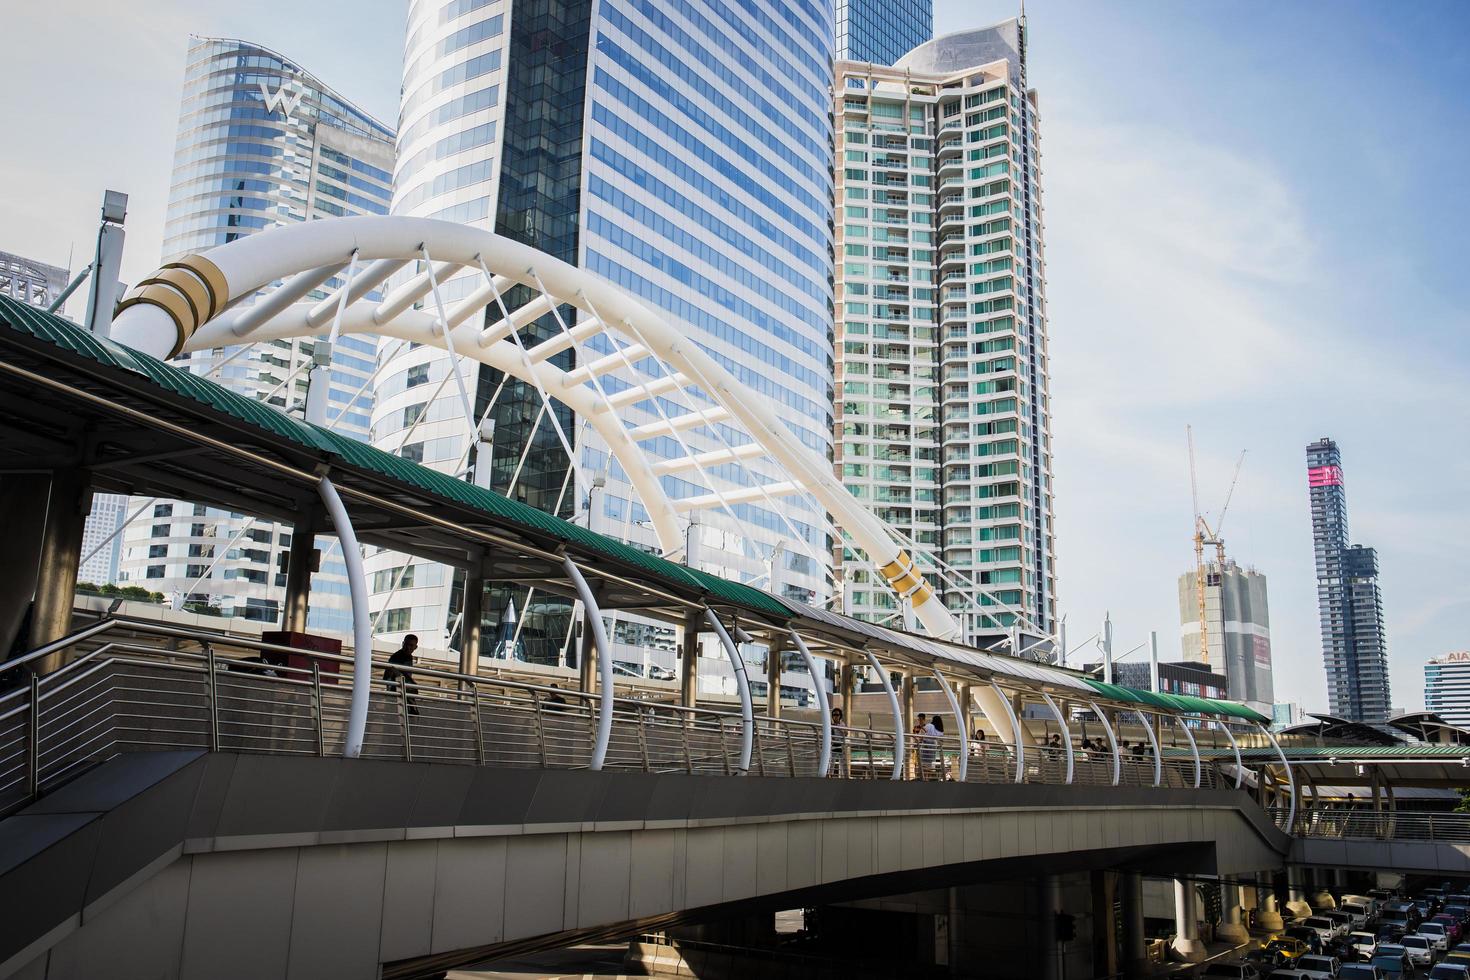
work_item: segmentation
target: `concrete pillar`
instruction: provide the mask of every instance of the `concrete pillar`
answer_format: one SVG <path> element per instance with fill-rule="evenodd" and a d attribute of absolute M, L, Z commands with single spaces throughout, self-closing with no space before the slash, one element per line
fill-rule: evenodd
<path fill-rule="evenodd" d="M 1061 878 L 1055 874 L 1042 876 L 1038 882 L 1040 892 L 1039 901 L 1040 934 L 1041 938 L 1040 948 L 1042 967 L 1042 977 L 1046 980 L 1065 980 L 1065 954 L 1056 929 L 1057 913 L 1063 911 L 1061 897 Z"/>
<path fill-rule="evenodd" d="M 900 707 L 901 723 L 906 734 L 913 731 L 915 723 L 914 701 L 915 697 L 914 679 L 910 668 L 905 668 L 900 690 Z M 923 779 L 927 775 L 920 771 L 918 748 L 918 740 L 911 737 L 907 739 L 905 750 L 908 758 L 902 761 L 906 778 Z"/>
<path fill-rule="evenodd" d="M 784 642 L 779 637 L 772 640 L 767 652 L 766 675 L 767 685 L 767 701 L 766 710 L 769 717 L 779 717 L 781 708 L 780 699 L 780 684 L 781 666 L 783 658 Z M 818 678 L 813 678 L 814 683 L 818 682 Z"/>
<path fill-rule="evenodd" d="M 1311 873 L 1311 877 L 1314 887 L 1310 893 L 1310 902 L 1314 909 L 1321 910 L 1331 910 L 1337 908 L 1337 903 L 1329 887 L 1332 882 L 1332 871 L 1325 869 L 1314 869 Z"/>
<path fill-rule="evenodd" d="M 1249 942 L 1249 934 L 1243 924 L 1242 909 L 1243 902 L 1242 889 L 1233 879 L 1223 877 L 1220 883 L 1222 912 L 1222 918 L 1215 935 L 1219 940 L 1237 945 Z"/>
<path fill-rule="evenodd" d="M 681 689 L 680 704 L 686 707 L 694 707 L 697 701 L 698 681 L 699 640 L 702 617 L 691 613 L 686 619 L 682 630 L 680 656 L 680 677 Z"/>
<path fill-rule="evenodd" d="M 1120 873 L 1120 887 L 1122 895 L 1123 933 L 1123 965 L 1126 977 L 1143 977 L 1149 974 L 1145 936 L 1143 906 L 1142 875 L 1138 872 L 1129 871 Z"/>
<path fill-rule="evenodd" d="M 1175 916 L 1176 934 L 1171 944 L 1172 952 L 1179 960 L 1192 963 L 1201 962 L 1206 958 L 1206 948 L 1199 938 L 1198 923 L 1197 892 L 1194 883 L 1188 879 L 1176 878 L 1174 882 L 1175 894 Z"/>
<path fill-rule="evenodd" d="M 972 685 L 968 683 L 963 683 L 958 686 L 958 697 L 963 717 L 962 723 L 964 727 L 963 736 L 968 740 L 973 734 L 975 727 L 973 720 L 973 708 Z"/>
<path fill-rule="evenodd" d="M 317 570 L 318 558 L 314 545 L 316 532 L 320 525 L 320 515 L 317 508 L 303 509 L 293 528 L 286 573 L 286 590 L 283 610 L 282 629 L 288 632 L 304 633 L 307 629 L 311 574 Z"/>
<path fill-rule="evenodd" d="M 598 657 L 594 634 L 587 617 L 587 612 L 584 607 L 582 624 L 578 667 L 579 681 L 579 690 L 585 694 L 592 694 L 596 689 L 599 667 L 597 661 Z"/>
<path fill-rule="evenodd" d="M 462 607 L 460 672 L 466 674 L 477 674 L 482 636 L 484 581 L 477 570 L 466 574 L 465 591 Z"/>
<path fill-rule="evenodd" d="M 1287 909 L 1294 916 L 1299 918 L 1308 916 L 1312 914 L 1312 908 L 1306 897 L 1306 891 L 1303 885 L 1303 872 L 1301 866 L 1290 866 L 1288 870 L 1288 894 Z"/>
<path fill-rule="evenodd" d="M 21 654 L 29 637 L 21 634 L 27 612 L 34 597 L 49 495 L 50 477 L 46 474 L 17 474 L 0 477 L 0 515 L 4 515 L 5 531 L 0 536 L 0 659 L 9 659 L 12 652 Z"/>
<path fill-rule="evenodd" d="M 845 661 L 840 665 L 839 678 L 839 697 L 846 727 L 856 727 L 858 723 L 854 715 L 853 706 L 853 696 L 855 688 L 855 671 L 851 662 Z M 834 760 L 838 767 L 838 772 L 845 777 L 851 775 L 851 763 L 853 747 L 848 737 L 844 736 L 840 739 L 841 753 Z"/>
<path fill-rule="evenodd" d="M 35 583 L 35 595 L 28 646 L 34 648 L 61 638 L 70 633 L 85 521 L 90 509 L 91 493 L 86 473 L 78 469 L 65 469 L 52 472 L 47 500 L 47 507 Z M 41 659 L 32 666 L 39 673 L 48 673 L 60 667 L 74 656 L 70 650 Z"/>
<path fill-rule="evenodd" d="M 1258 930 L 1273 933 L 1281 931 L 1284 927 L 1284 922 L 1280 914 L 1274 887 L 1268 885 L 1259 887 L 1258 892 L 1257 912 L 1255 920 L 1255 924 Z"/>

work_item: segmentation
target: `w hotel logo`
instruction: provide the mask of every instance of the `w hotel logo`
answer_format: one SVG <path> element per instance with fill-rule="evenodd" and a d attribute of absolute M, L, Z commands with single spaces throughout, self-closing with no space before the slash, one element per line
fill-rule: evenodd
<path fill-rule="evenodd" d="M 288 122 L 304 96 L 304 89 L 296 84 L 294 94 L 288 94 L 287 89 L 289 82 L 283 81 L 273 94 L 269 89 L 266 81 L 262 80 L 258 84 L 268 112 L 280 111 Z"/>

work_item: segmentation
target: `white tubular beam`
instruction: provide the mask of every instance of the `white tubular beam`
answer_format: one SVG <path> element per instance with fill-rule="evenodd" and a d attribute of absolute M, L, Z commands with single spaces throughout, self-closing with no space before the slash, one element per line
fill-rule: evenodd
<path fill-rule="evenodd" d="M 703 417 L 697 412 L 691 412 L 671 418 L 667 421 L 657 421 L 638 426 L 629 430 L 629 436 L 637 442 L 665 436 L 671 437 L 677 433 L 728 420 L 731 416 L 728 411 L 720 407 L 710 407 L 703 412 Z"/>
<path fill-rule="evenodd" d="M 902 780 L 905 755 L 905 735 L 902 712 L 897 695 L 887 672 L 872 652 L 866 652 L 867 659 L 878 675 L 881 684 L 889 700 L 894 722 L 894 755 L 890 779 L 896 781 Z"/>
<path fill-rule="evenodd" d="M 1154 756 L 1154 779 L 1153 786 L 1157 787 L 1161 784 L 1162 772 L 1161 747 L 1147 716 L 1141 711 L 1135 709 L 1134 713 L 1143 727 L 1152 747 Z"/>
<path fill-rule="evenodd" d="M 306 270 L 286 280 L 281 286 L 259 299 L 252 305 L 241 310 L 233 320 L 232 331 L 237 338 L 247 336 L 302 299 L 309 293 L 346 268 L 348 261 L 344 261 Z"/>
<path fill-rule="evenodd" d="M 372 623 L 369 611 L 369 593 L 359 546 L 345 506 L 330 480 L 324 476 L 318 485 L 319 493 L 338 537 L 347 571 L 353 619 L 354 659 L 351 699 L 343 757 L 356 758 L 361 755 L 365 734 L 372 677 Z"/>
<path fill-rule="evenodd" d="M 1016 760 L 1014 782 L 1020 785 L 1024 780 L 1024 738 L 1021 723 L 1012 706 L 1009 698 L 995 680 L 991 679 L 990 685 L 1007 715 L 1013 731 Z"/>
<path fill-rule="evenodd" d="M 970 742 L 967 718 L 951 685 L 947 683 L 943 675 L 938 668 L 933 668 L 932 673 L 938 682 L 948 701 L 959 728 L 960 740 L 960 751 L 957 769 L 958 780 L 962 783 L 966 781 Z"/>
<path fill-rule="evenodd" d="M 802 656 L 812 680 L 817 697 L 821 721 L 821 737 L 818 767 L 818 776 L 824 778 L 828 776 L 831 765 L 832 735 L 831 712 L 824 678 L 820 671 L 818 662 L 795 629 L 789 629 L 788 633 L 796 648 Z"/>
<path fill-rule="evenodd" d="M 1269 741 L 1276 752 L 1285 771 L 1288 782 L 1289 810 L 1286 822 L 1283 828 L 1287 833 L 1291 833 L 1294 826 L 1296 811 L 1296 781 L 1290 765 L 1281 747 L 1276 739 L 1267 728 L 1256 721 L 1256 726 Z"/>
<path fill-rule="evenodd" d="M 684 470 L 719 465 L 739 460 L 757 458 L 765 455 L 765 451 L 759 444 L 751 443 L 744 446 L 717 450 L 671 459 L 654 464 L 654 471 L 661 475 L 679 472 Z"/>
<path fill-rule="evenodd" d="M 480 347 L 484 348 L 508 338 L 541 316 L 551 311 L 557 303 L 549 296 L 542 294 L 503 316 L 501 320 L 485 328 L 479 336 L 478 343 Z M 498 276 L 492 281 L 496 284 L 505 277 Z"/>
<path fill-rule="evenodd" d="M 624 357 L 633 362 L 646 355 L 648 351 L 642 345 L 632 344 L 618 351 L 600 358 L 567 373 L 564 383 L 568 386 L 589 382 L 593 377 L 597 377 L 623 366 Z"/>
<path fill-rule="evenodd" d="M 1069 730 L 1062 711 L 1055 701 L 1049 694 L 1042 691 L 1041 695 L 1056 718 L 1060 727 L 1066 754 L 1066 784 L 1071 785 L 1074 780 L 1074 753 Z"/>
<path fill-rule="evenodd" d="M 428 271 L 421 273 L 391 291 L 373 311 L 373 321 L 378 324 L 387 324 L 429 294 L 432 288 L 433 282 L 443 281 L 463 267 L 463 263 L 449 262 L 439 262 L 433 270 L 432 280 Z M 418 245 L 411 250 L 417 254 Z"/>
<path fill-rule="evenodd" d="M 446 319 L 450 327 L 456 327 L 493 302 L 496 295 L 514 284 L 513 280 L 503 276 L 496 276 L 491 283 L 483 283 L 462 300 L 447 311 Z"/>
<path fill-rule="evenodd" d="M 680 372 L 676 372 L 670 375 L 650 382 L 645 386 L 627 389 L 610 396 L 607 401 L 612 409 L 619 410 L 649 399 L 650 396 L 665 394 L 690 385 L 690 379 Z"/>
<path fill-rule="evenodd" d="M 1240 789 L 1243 779 L 1243 763 L 1238 743 L 1227 722 L 1215 720 L 1214 724 L 1224 732 L 1232 747 L 1237 771 L 1234 788 Z"/>
<path fill-rule="evenodd" d="M 528 356 L 533 364 L 539 364 L 572 346 L 574 342 L 584 341 L 603 331 L 604 327 L 600 320 L 585 315 L 570 331 L 571 337 L 559 334 L 544 341 L 529 349 Z"/>
<path fill-rule="evenodd" d="M 741 775 L 746 775 L 749 771 L 753 746 L 754 726 L 753 704 L 745 664 L 736 646 L 720 620 L 711 609 L 705 608 L 704 618 L 718 637 L 730 660 L 735 674 L 741 704 L 742 732 L 741 754 L 738 768 Z"/>
<path fill-rule="evenodd" d="M 1117 738 L 1112 726 L 1106 715 L 1095 702 L 1089 700 L 1088 705 L 1097 716 L 1103 726 L 1109 741 L 1113 759 L 1112 786 L 1120 785 L 1121 769 L 1121 755 Z"/>
<path fill-rule="evenodd" d="M 594 745 L 589 768 L 595 772 L 603 768 L 610 740 L 614 708 L 614 683 L 611 657 L 605 627 L 594 594 L 577 565 L 569 557 L 563 556 L 563 567 L 573 584 L 585 610 L 584 627 L 591 629 L 598 660 L 600 684 L 599 691 L 599 711 Z"/>
<path fill-rule="evenodd" d="M 381 259 L 372 263 L 347 285 L 345 299 L 341 288 L 313 306 L 307 316 L 308 323 L 315 328 L 327 322 L 337 310 L 340 303 L 350 304 L 358 301 L 407 263 L 407 259 Z"/>
<path fill-rule="evenodd" d="M 801 492 L 801 486 L 793 482 L 776 482 L 757 487 L 744 488 L 712 494 L 693 496 L 672 501 L 674 508 L 680 512 L 706 509 L 719 506 L 722 502 L 728 504 L 748 502 L 761 499 L 762 495 L 780 496 Z"/>
<path fill-rule="evenodd" d="M 1202 765 L 1196 741 L 1183 715 L 1175 715 L 1175 719 L 1183 731 L 1191 747 L 1194 765 L 1194 779 L 1193 788 L 1199 790 L 1202 776 Z"/>

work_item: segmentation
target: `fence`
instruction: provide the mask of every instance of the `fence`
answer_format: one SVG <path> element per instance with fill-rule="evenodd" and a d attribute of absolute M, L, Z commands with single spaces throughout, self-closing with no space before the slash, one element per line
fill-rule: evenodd
<path fill-rule="evenodd" d="M 351 658 L 316 653 L 309 668 L 279 666 L 265 658 L 303 652 L 254 640 L 111 619 L 8 665 L 19 684 L 0 697 L 0 814 L 10 812 L 86 768 L 122 752 L 179 749 L 310 755 L 342 753 L 351 694 Z M 410 682 L 373 677 L 363 757 L 492 766 L 584 768 L 590 765 L 599 703 L 596 695 L 496 677 L 485 677 L 414 666 Z M 731 775 L 739 771 L 743 722 L 736 712 L 617 697 L 605 769 Z M 958 779 L 960 753 L 968 751 L 967 782 L 1016 783 L 1016 747 L 992 742 L 965 746 L 957 736 L 909 736 L 900 775 L 911 780 Z M 783 777 L 820 775 L 821 725 L 810 720 L 755 717 L 750 775 Z M 894 769 L 895 739 L 891 731 L 834 726 L 831 777 L 889 779 Z M 1057 784 L 1068 782 L 1068 756 L 1063 748 L 1026 746 L 1019 782 Z M 1072 783 L 1112 785 L 1112 754 L 1078 750 L 1071 759 Z M 1120 785 L 1153 786 L 1153 760 L 1126 756 L 1121 763 Z M 21 663 L 69 647 L 76 659 L 43 678 L 24 672 Z M 1194 785 L 1194 760 L 1165 759 L 1160 785 L 1184 789 Z M 1201 788 L 1218 785 L 1214 768 L 1201 767 Z"/>

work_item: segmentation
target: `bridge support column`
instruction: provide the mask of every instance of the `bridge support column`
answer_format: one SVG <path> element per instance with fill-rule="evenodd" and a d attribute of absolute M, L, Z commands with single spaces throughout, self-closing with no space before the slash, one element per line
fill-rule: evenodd
<path fill-rule="evenodd" d="M 767 687 L 766 710 L 767 715 L 774 718 L 780 716 L 780 685 L 781 667 L 785 645 L 784 638 L 778 637 L 772 640 L 767 651 L 766 673 Z M 817 679 L 813 678 L 814 684 Z"/>
<path fill-rule="evenodd" d="M 1189 879 L 1178 878 L 1174 879 L 1176 934 L 1171 944 L 1171 949 L 1176 957 L 1185 962 L 1202 962 L 1206 957 L 1206 948 L 1199 938 L 1197 890 L 1194 883 Z"/>
<path fill-rule="evenodd" d="M 1284 922 L 1280 913 L 1274 887 L 1270 885 L 1258 886 L 1257 913 L 1255 919 L 1255 926 L 1260 930 L 1273 933 L 1278 932 L 1284 928 Z"/>
<path fill-rule="evenodd" d="M 912 668 L 905 666 L 901 682 L 900 694 L 901 718 L 899 723 L 905 734 L 913 732 L 915 725 L 915 713 L 914 709 L 915 691 Z M 922 739 L 914 738 L 910 753 L 912 760 L 907 757 L 895 762 L 902 765 L 906 774 L 904 778 L 922 779 L 927 777 L 922 770 L 919 755 L 919 748 L 923 743 Z"/>
<path fill-rule="evenodd" d="M 49 497 L 50 478 L 44 474 L 12 474 L 0 478 L 0 513 L 5 516 L 6 532 L 0 536 L 0 658 L 9 659 L 12 652 L 25 652 L 29 637 L 21 635 L 27 611 L 35 594 Z"/>
<path fill-rule="evenodd" d="M 1045 980 L 1065 980 L 1065 954 L 1062 943 L 1057 931 L 1057 915 L 1063 911 L 1061 879 L 1057 874 L 1043 876 L 1038 883 L 1040 890 L 1040 920 L 1042 975 Z"/>
<path fill-rule="evenodd" d="M 855 671 L 852 663 L 845 661 L 840 665 L 839 680 L 839 688 L 840 706 L 843 713 L 843 723 L 845 727 L 855 727 L 858 723 L 853 712 L 853 696 L 855 688 Z M 852 749 L 844 732 L 840 737 L 840 750 L 836 759 L 839 776 L 848 777 L 851 773 L 851 755 Z"/>
<path fill-rule="evenodd" d="M 1223 878 L 1220 883 L 1221 895 L 1222 919 L 1216 930 L 1216 936 L 1219 940 L 1238 945 L 1249 941 L 1249 934 L 1243 925 L 1242 912 L 1243 899 L 1241 886 L 1232 878 Z"/>
<path fill-rule="evenodd" d="M 695 707 L 697 702 L 698 684 L 699 636 L 702 617 L 696 614 L 692 614 L 686 617 L 681 638 L 680 661 L 680 704 L 686 707 Z"/>
<path fill-rule="evenodd" d="M 477 569 L 466 575 L 465 592 L 462 608 L 460 672 L 466 674 L 477 674 L 482 638 L 483 614 L 484 580 Z"/>
<path fill-rule="evenodd" d="M 1129 871 L 1120 873 L 1123 923 L 1123 964 L 1126 977 L 1146 977 L 1150 973 L 1145 939 L 1142 878 L 1141 872 Z"/>
<path fill-rule="evenodd" d="M 70 633 L 85 522 L 91 506 L 91 492 L 86 474 L 81 469 L 59 469 L 51 474 L 38 564 L 36 568 L 34 600 L 28 646 L 33 648 L 58 640 Z M 40 659 L 32 667 L 38 673 L 48 673 L 64 665 L 75 653 L 62 651 Z"/>
<path fill-rule="evenodd" d="M 320 515 L 316 508 L 305 508 L 293 527 L 286 574 L 286 592 L 283 610 L 282 629 L 287 632 L 305 632 L 307 627 L 311 579 L 311 575 L 316 569 L 318 558 L 315 547 L 316 532 L 320 525 Z"/>
<path fill-rule="evenodd" d="M 1315 909 L 1322 910 L 1331 910 L 1337 908 L 1336 901 L 1329 888 L 1333 880 L 1333 871 L 1326 869 L 1315 869 L 1311 874 L 1314 887 L 1310 895 L 1310 902 Z"/>
<path fill-rule="evenodd" d="M 1303 870 L 1298 866 L 1288 867 L 1288 897 L 1287 908 L 1295 917 L 1304 917 L 1312 914 L 1312 908 L 1306 897 L 1306 891 L 1303 885 Z"/>

